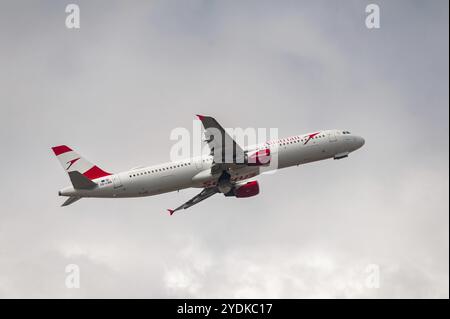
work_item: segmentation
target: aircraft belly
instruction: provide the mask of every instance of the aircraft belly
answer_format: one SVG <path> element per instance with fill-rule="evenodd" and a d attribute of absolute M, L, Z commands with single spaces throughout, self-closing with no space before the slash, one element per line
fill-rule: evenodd
<path fill-rule="evenodd" d="M 186 188 L 191 186 L 191 177 L 189 172 L 181 172 L 177 174 L 169 174 L 158 177 L 153 178 L 144 188 L 145 188 L 146 195 L 141 195 L 144 196 L 155 195 L 178 190 Z"/>
<path fill-rule="evenodd" d="M 275 154 L 275 156 L 278 155 L 278 159 L 277 157 L 278 163 L 277 168 L 279 169 L 295 165 L 298 165 L 299 161 L 298 152 L 299 154 L 298 150 L 291 148 L 295 146 L 288 146 L 290 147 L 285 147 L 279 148 L 278 153 Z"/>

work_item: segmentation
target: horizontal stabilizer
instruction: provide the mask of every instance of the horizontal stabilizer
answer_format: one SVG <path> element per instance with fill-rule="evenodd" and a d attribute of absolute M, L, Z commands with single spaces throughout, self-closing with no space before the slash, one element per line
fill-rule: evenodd
<path fill-rule="evenodd" d="M 97 184 L 79 172 L 77 171 L 68 172 L 71 181 L 74 188 L 77 189 L 84 189 L 86 190 L 96 188 Z"/>
<path fill-rule="evenodd" d="M 62 207 L 67 206 L 79 200 L 80 199 L 82 198 L 80 197 L 70 197 L 61 205 Z"/>

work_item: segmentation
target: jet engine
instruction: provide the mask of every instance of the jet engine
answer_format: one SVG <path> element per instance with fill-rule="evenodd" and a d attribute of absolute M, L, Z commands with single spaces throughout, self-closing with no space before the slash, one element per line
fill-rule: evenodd
<path fill-rule="evenodd" d="M 245 163 L 249 166 L 261 166 L 270 164 L 271 156 L 270 150 L 269 148 L 261 150 L 257 151 L 256 151 L 249 154 L 247 152 L 245 155 Z"/>
<path fill-rule="evenodd" d="M 238 198 L 242 198 L 251 197 L 256 195 L 259 194 L 259 185 L 257 181 L 252 181 L 245 183 L 241 184 L 237 184 L 233 190 L 233 195 Z"/>

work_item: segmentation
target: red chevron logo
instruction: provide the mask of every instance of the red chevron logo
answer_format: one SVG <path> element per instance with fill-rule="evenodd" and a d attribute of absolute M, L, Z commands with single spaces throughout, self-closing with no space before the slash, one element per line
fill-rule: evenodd
<path fill-rule="evenodd" d="M 318 132 L 308 135 L 308 139 L 305 141 L 304 145 L 305 145 L 312 139 L 319 134 L 321 133 L 319 132 Z"/>
<path fill-rule="evenodd" d="M 67 162 L 68 163 L 65 163 L 70 165 L 65 169 L 68 170 L 69 170 L 72 165 L 81 158 L 79 157 L 80 158 L 76 158 Z"/>

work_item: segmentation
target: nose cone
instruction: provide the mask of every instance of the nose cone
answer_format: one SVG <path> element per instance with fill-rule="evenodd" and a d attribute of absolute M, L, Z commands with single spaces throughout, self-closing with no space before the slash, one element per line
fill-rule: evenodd
<path fill-rule="evenodd" d="M 365 143 L 365 141 L 363 137 L 357 136 L 355 138 L 355 146 L 356 148 L 354 149 L 358 149 L 362 147 Z"/>

